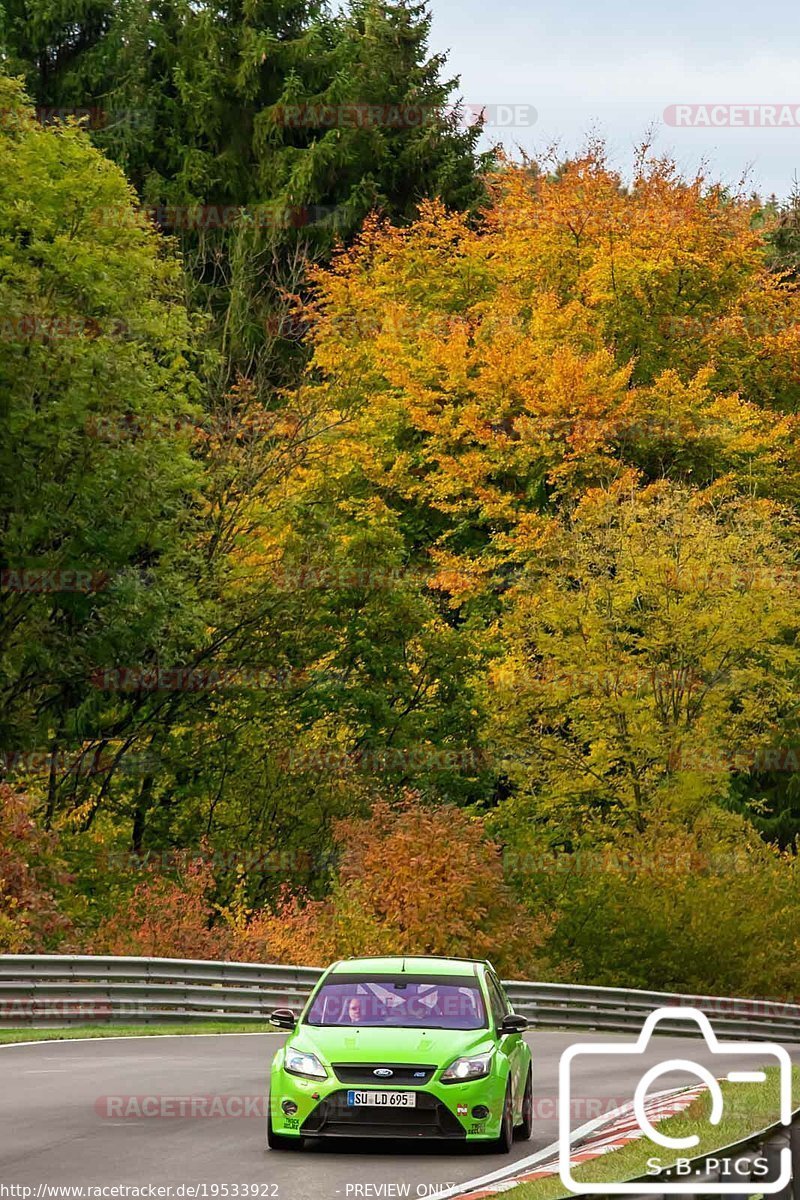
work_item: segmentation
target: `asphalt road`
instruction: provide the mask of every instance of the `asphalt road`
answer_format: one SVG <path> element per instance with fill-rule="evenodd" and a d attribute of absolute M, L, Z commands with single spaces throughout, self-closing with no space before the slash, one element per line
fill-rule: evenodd
<path fill-rule="evenodd" d="M 268 1034 L 83 1041 L 0 1047 L 0 1185 L 172 1185 L 171 1197 L 180 1197 L 179 1185 L 207 1183 L 209 1200 L 227 1195 L 211 1185 L 239 1185 L 265 1185 L 242 1195 L 294 1200 L 335 1200 L 352 1196 L 433 1195 L 447 1184 L 472 1180 L 506 1165 L 509 1159 L 477 1149 L 397 1142 L 310 1142 L 302 1153 L 270 1153 L 264 1146 L 264 1117 L 253 1109 L 265 1088 L 268 1063 L 279 1043 L 278 1036 Z M 642 1057 L 575 1060 L 573 1128 L 631 1098 L 643 1069 L 674 1056 L 708 1064 L 718 1076 L 744 1063 L 710 1054 L 701 1040 L 656 1038 Z M 515 1145 L 514 1158 L 524 1158 L 557 1139 L 556 1099 L 559 1055 L 572 1041 L 619 1042 L 622 1038 L 539 1031 L 527 1036 L 534 1053 L 536 1124 L 533 1140 Z M 249 1103 L 253 1115 L 191 1115 L 187 1108 L 189 1097 L 199 1098 L 199 1108 L 246 1112 Z M 657 1088 L 698 1081 L 694 1076 L 664 1076 Z M 792 1055 L 800 1062 L 800 1047 Z"/>

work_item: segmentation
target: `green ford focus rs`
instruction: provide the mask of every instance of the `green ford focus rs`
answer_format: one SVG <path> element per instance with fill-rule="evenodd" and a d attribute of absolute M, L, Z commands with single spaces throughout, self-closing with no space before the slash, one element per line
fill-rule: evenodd
<path fill-rule="evenodd" d="M 335 963 L 323 973 L 299 1019 L 288 1008 L 274 1011 L 271 1023 L 292 1031 L 272 1063 L 266 1140 L 272 1150 L 301 1146 L 304 1138 L 339 1137 L 426 1138 L 485 1143 L 502 1153 L 510 1151 L 514 1136 L 527 1140 L 532 1132 L 532 1063 L 530 1050 L 522 1036 L 528 1021 L 515 1013 L 490 963 L 483 961 L 411 956 L 351 959 Z"/>

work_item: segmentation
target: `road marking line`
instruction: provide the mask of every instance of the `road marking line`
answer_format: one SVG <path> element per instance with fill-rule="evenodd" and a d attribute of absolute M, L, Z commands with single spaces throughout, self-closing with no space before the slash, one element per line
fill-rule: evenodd
<path fill-rule="evenodd" d="M 517 1160 L 494 1172 L 458 1185 L 445 1192 L 435 1192 L 436 1200 L 446 1200 L 450 1198 L 463 1196 L 489 1184 L 507 1183 L 508 1187 L 515 1186 L 520 1182 L 519 1176 L 531 1167 L 559 1155 L 559 1140 L 528 1157 Z M 587 1122 L 575 1130 L 571 1131 L 570 1144 L 587 1136 L 603 1125 L 621 1117 L 629 1110 L 630 1105 L 623 1105 Z M 662 1092 L 652 1093 L 650 1099 L 663 1098 L 675 1093 L 675 1089 L 669 1089 Z"/>
<path fill-rule="evenodd" d="M 29 1041 L 0 1043 L 0 1050 L 12 1048 L 19 1046 L 71 1044 L 138 1040 L 155 1041 L 168 1038 L 181 1038 L 185 1039 L 203 1037 L 222 1038 L 220 1037 L 278 1036 L 282 1031 L 274 1030 L 265 1031 L 217 1033 L 132 1035 L 118 1035 L 83 1038 L 68 1038 L 36 1039 Z"/>

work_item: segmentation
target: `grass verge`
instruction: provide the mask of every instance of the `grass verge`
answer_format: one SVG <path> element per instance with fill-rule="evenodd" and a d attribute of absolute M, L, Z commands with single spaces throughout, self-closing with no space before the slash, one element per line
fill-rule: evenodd
<path fill-rule="evenodd" d="M 95 1038 L 202 1034 L 255 1033 L 276 1032 L 268 1023 L 254 1022 L 240 1023 L 227 1021 L 213 1022 L 198 1022 L 184 1024 L 144 1025 L 109 1025 L 44 1028 L 16 1028 L 0 1029 L 0 1045 L 43 1040 L 75 1040 Z"/>
<path fill-rule="evenodd" d="M 708 1121 L 711 1105 L 709 1093 L 704 1093 L 683 1113 L 658 1123 L 657 1128 L 666 1135 L 680 1138 L 696 1132 L 700 1139 L 698 1146 L 683 1153 L 690 1158 L 713 1153 L 777 1122 L 779 1118 L 779 1073 L 776 1067 L 767 1069 L 767 1080 L 763 1084 L 722 1082 L 721 1087 L 724 1099 L 724 1114 L 718 1126 L 711 1126 Z M 659 1158 L 663 1168 L 674 1164 L 677 1155 L 659 1146 L 648 1138 L 644 1137 L 618 1150 L 575 1168 L 574 1177 L 578 1180 L 602 1185 L 622 1182 L 638 1178 L 647 1172 L 649 1158 Z M 519 1185 L 503 1194 L 515 1200 L 555 1200 L 574 1194 L 565 1190 L 559 1178 L 554 1177 Z M 800 1068 L 793 1068 L 793 1108 L 800 1106 Z"/>

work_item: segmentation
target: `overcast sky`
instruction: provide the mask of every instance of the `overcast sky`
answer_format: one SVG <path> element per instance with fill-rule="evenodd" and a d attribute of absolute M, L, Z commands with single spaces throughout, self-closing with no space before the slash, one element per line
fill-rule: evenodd
<path fill-rule="evenodd" d="M 451 73 L 461 75 L 461 92 L 468 105 L 531 105 L 538 114 L 534 125 L 526 109 L 519 112 L 516 126 L 488 130 L 491 137 L 535 152 L 557 139 L 566 150 L 575 150 L 593 129 L 606 136 L 614 164 L 623 170 L 630 166 L 632 149 L 654 122 L 658 123 L 657 148 L 672 152 L 683 169 L 691 173 L 704 158 L 715 176 L 734 184 L 747 172 L 753 190 L 788 195 L 795 174 L 800 175 L 800 4 L 795 0 L 774 0 L 770 5 L 708 3 L 679 0 L 654 7 L 622 0 L 433 0 L 432 50 L 448 50 Z M 669 105 L 708 105 L 717 127 L 667 125 L 663 115 Z M 792 106 L 774 115 L 742 110 L 742 106 Z M 686 115 L 681 120 L 704 120 L 703 113 Z M 760 123 L 775 120 L 774 129 Z M 719 106 L 740 106 L 731 112 Z"/>

